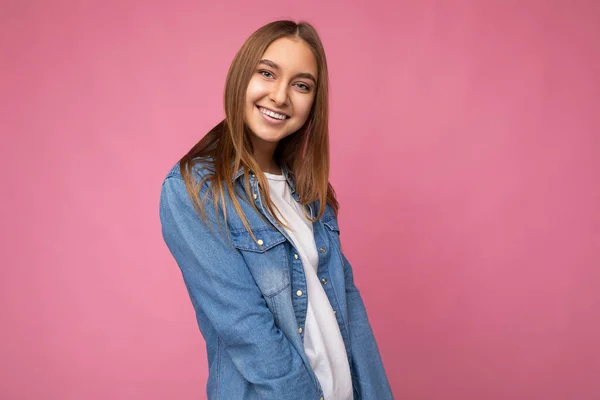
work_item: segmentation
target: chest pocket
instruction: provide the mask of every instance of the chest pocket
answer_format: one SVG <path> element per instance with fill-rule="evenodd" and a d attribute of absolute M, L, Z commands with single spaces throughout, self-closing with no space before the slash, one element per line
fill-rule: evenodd
<path fill-rule="evenodd" d="M 233 244 L 242 254 L 246 263 L 265 298 L 274 296 L 290 285 L 290 273 L 286 248 L 286 239 L 279 231 L 269 228 L 264 228 L 253 231 L 257 241 L 256 243 L 246 230 L 232 231 L 231 234 Z"/>

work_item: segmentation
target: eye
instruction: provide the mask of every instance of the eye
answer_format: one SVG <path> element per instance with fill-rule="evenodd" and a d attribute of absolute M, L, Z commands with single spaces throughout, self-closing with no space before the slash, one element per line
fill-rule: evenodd
<path fill-rule="evenodd" d="M 297 86 L 301 89 L 306 91 L 310 91 L 310 86 L 307 85 L 303 83 L 298 83 Z"/>
<path fill-rule="evenodd" d="M 259 70 L 258 73 L 267 78 L 273 77 L 273 76 L 270 71 L 264 70 Z"/>

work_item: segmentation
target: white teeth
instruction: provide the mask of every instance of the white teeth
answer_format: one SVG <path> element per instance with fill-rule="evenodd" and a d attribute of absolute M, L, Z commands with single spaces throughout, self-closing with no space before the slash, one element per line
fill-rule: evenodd
<path fill-rule="evenodd" d="M 262 113 L 270 116 L 277 119 L 283 120 L 287 118 L 285 115 L 279 114 L 263 108 L 261 107 L 259 108 Z"/>

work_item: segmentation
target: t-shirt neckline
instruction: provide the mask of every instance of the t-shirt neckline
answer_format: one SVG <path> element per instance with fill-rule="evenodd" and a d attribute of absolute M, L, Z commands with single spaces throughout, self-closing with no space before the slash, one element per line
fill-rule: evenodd
<path fill-rule="evenodd" d="M 266 178 L 270 180 L 282 181 L 286 179 L 284 175 L 283 174 L 279 175 L 264 172 Z"/>

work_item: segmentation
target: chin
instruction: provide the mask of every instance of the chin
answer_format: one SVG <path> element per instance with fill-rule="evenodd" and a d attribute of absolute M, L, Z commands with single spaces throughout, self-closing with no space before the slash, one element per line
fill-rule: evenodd
<path fill-rule="evenodd" d="M 273 127 L 265 126 L 259 122 L 248 126 L 249 130 L 259 139 L 266 142 L 277 142 L 291 134 L 289 127 Z"/>
<path fill-rule="evenodd" d="M 287 136 L 289 135 L 287 134 L 277 134 L 271 135 L 265 134 L 264 132 L 260 134 L 258 134 L 254 133 L 255 137 L 265 142 L 276 143 Z"/>

